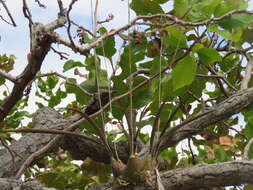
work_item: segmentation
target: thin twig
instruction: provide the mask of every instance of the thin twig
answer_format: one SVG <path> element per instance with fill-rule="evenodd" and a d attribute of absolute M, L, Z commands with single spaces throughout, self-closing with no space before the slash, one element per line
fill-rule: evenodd
<path fill-rule="evenodd" d="M 188 145 L 192 158 L 192 163 L 193 165 L 197 164 L 196 159 L 191 146 L 191 138 L 188 138 Z"/>
<path fill-rule="evenodd" d="M 81 86 L 75 83 L 73 83 L 69 81 L 68 82 L 68 78 L 56 72 L 52 72 L 50 73 L 42 74 L 38 76 L 36 76 L 34 80 L 40 78 L 49 76 L 54 75 L 59 77 L 65 80 L 66 84 L 71 85 L 76 87 L 84 94 L 90 97 L 92 97 L 92 94 L 83 89 Z"/>
<path fill-rule="evenodd" d="M 40 157 L 40 156 L 44 154 L 57 143 L 61 136 L 59 135 L 55 137 L 47 144 L 47 145 L 43 147 L 39 150 L 31 154 L 25 161 L 21 166 L 18 171 L 16 175 L 15 174 L 16 179 L 19 179 L 22 175 L 25 169 L 29 167 L 33 161 Z"/>
<path fill-rule="evenodd" d="M 69 56 L 69 54 L 64 52 L 59 51 L 54 48 L 51 46 L 51 48 L 55 53 L 59 55 L 61 60 L 66 59 L 67 61 L 68 57 L 65 56 Z"/>
<path fill-rule="evenodd" d="M 13 26 L 16 27 L 17 26 L 8 8 L 6 5 L 4 0 L 0 0 L 0 1 L 2 4 L 10 19 Z"/>
<path fill-rule="evenodd" d="M 105 20 L 101 21 L 97 21 L 98 24 L 102 24 L 107 22 L 111 22 L 109 21 L 113 20 L 114 16 L 113 14 L 109 14 L 107 18 Z"/>
<path fill-rule="evenodd" d="M 21 128 L 17 129 L 5 129 L 1 130 L 4 132 L 8 132 L 23 133 L 38 133 L 55 134 L 71 136 L 74 136 L 83 138 L 87 140 L 91 141 L 100 145 L 104 145 L 102 143 L 86 135 L 78 133 L 67 131 L 55 129 L 39 129 L 31 128 L 33 129 L 27 128 Z"/>
<path fill-rule="evenodd" d="M 70 22 L 77 27 L 82 30 L 88 33 L 92 36 L 93 36 L 93 33 L 91 31 L 84 27 L 71 20 Z"/>
<path fill-rule="evenodd" d="M 38 0 L 35 0 L 35 2 L 40 6 L 38 7 L 45 8 L 47 7 Z"/>
<path fill-rule="evenodd" d="M 70 32 L 71 25 L 70 14 L 69 16 L 71 9 L 72 11 L 72 8 L 75 2 L 79 1 L 77 0 L 72 0 L 67 11 L 67 21 L 68 19 L 67 33 L 70 41 L 73 46 L 75 46 L 75 44 L 71 35 L 71 30 Z"/>
<path fill-rule="evenodd" d="M 105 34 L 100 37 L 95 41 L 83 47 L 75 46 L 70 42 L 63 39 L 58 36 L 55 36 L 57 41 L 74 50 L 75 51 L 77 51 L 82 54 L 87 55 L 87 51 L 95 47 L 99 44 L 104 40 L 110 37 L 120 33 L 127 30 L 136 24 L 138 20 L 150 20 L 160 18 L 166 18 L 173 21 L 177 24 L 185 26 L 201 26 L 206 25 L 220 21 L 229 16 L 237 14 L 241 14 L 243 13 L 252 15 L 253 11 L 241 10 L 236 10 L 228 13 L 220 17 L 214 18 L 209 19 L 205 21 L 195 23 L 183 21 L 177 18 L 173 15 L 167 14 L 160 14 L 144 16 L 138 16 L 129 23 L 117 29 L 111 31 Z"/>
<path fill-rule="evenodd" d="M 32 15 L 27 5 L 27 4 L 26 0 L 23 0 L 23 13 L 26 19 L 27 18 L 29 20 L 29 24 L 32 25 L 33 23 L 32 19 Z"/>

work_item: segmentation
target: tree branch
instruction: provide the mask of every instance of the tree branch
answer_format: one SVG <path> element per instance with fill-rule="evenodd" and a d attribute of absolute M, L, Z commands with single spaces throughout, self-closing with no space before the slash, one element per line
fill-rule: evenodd
<path fill-rule="evenodd" d="M 16 83 L 17 78 L 4 71 L 0 69 L 0 76 L 2 76 L 2 77 L 7 79 L 14 83 Z"/>
<path fill-rule="evenodd" d="M 214 124 L 227 118 L 241 111 L 245 108 L 253 104 L 253 87 L 248 89 L 239 91 L 227 99 L 223 102 L 219 104 L 209 108 L 207 111 L 201 112 L 189 119 L 178 125 L 173 128 L 168 128 L 164 134 L 160 141 L 159 152 L 166 148 L 174 146 L 178 142 L 186 138 L 198 133 L 210 125 Z"/>
<path fill-rule="evenodd" d="M 28 64 L 21 74 L 16 78 L 18 78 L 14 86 L 10 95 L 3 101 L 2 105 L 0 105 L 1 110 L 0 115 L 0 121 L 2 121 L 8 114 L 12 108 L 16 103 L 18 101 L 22 98 L 23 94 L 23 90 L 24 91 L 26 87 L 35 76 L 40 69 L 45 57 L 49 51 L 51 45 L 55 40 L 52 36 L 52 30 L 53 30 L 59 27 L 63 26 L 66 21 L 66 17 L 64 16 L 58 16 L 60 17 L 53 22 L 46 25 L 44 25 L 37 23 L 33 25 L 31 40 L 31 48 L 30 52 L 27 57 L 28 59 Z M 25 0 L 24 1 L 24 7 L 26 4 Z"/>
<path fill-rule="evenodd" d="M 253 184 L 253 180 L 252 176 L 253 170 L 253 161 L 233 161 L 229 162 L 213 164 L 202 164 L 187 168 L 177 169 L 164 172 L 160 174 L 163 186 L 165 187 L 165 190 L 198 190 L 203 189 L 207 190 L 212 189 L 215 187 L 238 185 L 247 183 L 249 184 Z M 122 190 L 127 187 L 122 186 L 118 186 L 114 184 L 107 183 L 90 188 L 90 190 Z M 132 190 L 149 190 L 153 189 L 153 188 L 142 183 L 138 185 L 132 186 L 128 186 L 127 189 Z M 155 177 L 153 177 L 152 186 L 155 187 Z"/>

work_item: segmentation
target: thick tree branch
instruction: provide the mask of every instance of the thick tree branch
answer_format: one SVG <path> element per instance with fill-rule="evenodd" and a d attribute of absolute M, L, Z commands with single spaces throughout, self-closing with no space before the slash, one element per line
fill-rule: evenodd
<path fill-rule="evenodd" d="M 4 149 L 0 149 L 0 177 L 8 177 L 13 176 L 13 172 L 15 173 L 20 167 L 25 160 L 32 154 L 38 150 L 39 150 L 47 144 L 55 135 L 43 134 L 28 134 L 19 139 L 18 141 L 14 143 L 9 146 L 9 150 Z M 48 108 L 45 108 L 38 110 L 33 119 L 33 127 L 37 129 L 48 129 L 55 128 L 57 127 L 66 125 L 68 121 L 63 118 L 59 113 L 52 109 Z M 11 151 L 15 154 L 15 162 L 14 160 L 15 165 L 13 167 L 13 161 L 11 156 L 8 151 Z M 12 170 L 15 168 L 15 171 Z M 41 155 L 42 157 L 45 155 Z M 41 158 L 40 156 L 38 159 Z"/>
<path fill-rule="evenodd" d="M 13 179 L 9 178 L 0 178 L 0 189 L 3 190 L 11 190 L 9 189 L 16 190 L 48 190 L 56 190 L 53 188 L 47 188 L 38 181 L 34 180 L 30 180 L 25 182 L 23 182 L 20 180 Z"/>
<path fill-rule="evenodd" d="M 241 83 L 241 90 L 246 89 L 248 88 L 248 84 L 251 78 L 253 66 L 253 58 L 252 56 L 248 56 L 248 62 L 245 70 L 245 74 L 243 79 Z"/>
<path fill-rule="evenodd" d="M 162 181 L 165 190 L 195 190 L 206 189 L 204 190 L 212 189 L 215 187 L 227 186 L 244 184 L 248 183 L 249 184 L 253 184 L 253 180 L 252 176 L 253 170 L 253 161 L 233 161 L 229 162 L 207 165 L 209 164 L 203 164 L 197 165 L 193 167 L 179 169 L 167 171 L 160 174 Z M 108 183 L 108 184 L 99 185 L 94 187 L 90 188 L 90 190 L 121 190 L 126 189 L 126 187 Z M 148 190 L 153 188 L 143 184 L 132 186 L 128 186 L 127 189 L 132 190 Z M 155 178 L 153 178 L 153 187 L 155 186 Z"/>
<path fill-rule="evenodd" d="M 208 110 L 200 113 L 186 121 L 178 125 L 173 128 L 168 128 L 161 139 L 160 144 L 160 151 L 168 147 L 174 146 L 175 144 L 184 139 L 198 133 L 207 127 L 231 116 L 241 111 L 245 108 L 253 104 L 253 87 L 248 89 L 239 91 L 227 99 L 223 102 L 215 106 L 208 108 Z"/>
<path fill-rule="evenodd" d="M 53 30 L 59 27 L 63 26 L 66 21 L 66 17 L 60 15 L 58 19 L 57 19 L 53 22 L 46 25 L 44 25 L 37 23 L 33 25 L 32 35 L 31 42 L 31 48 L 30 52 L 27 57 L 28 59 L 28 64 L 22 73 L 18 76 L 15 84 L 11 93 L 4 101 L 0 107 L 1 108 L 0 117 L 0 121 L 2 121 L 8 114 L 12 108 L 16 103 L 18 101 L 22 98 L 24 90 L 31 80 L 35 77 L 37 73 L 40 69 L 45 57 L 49 51 L 50 49 L 51 43 L 55 41 L 55 40 L 52 36 Z"/>

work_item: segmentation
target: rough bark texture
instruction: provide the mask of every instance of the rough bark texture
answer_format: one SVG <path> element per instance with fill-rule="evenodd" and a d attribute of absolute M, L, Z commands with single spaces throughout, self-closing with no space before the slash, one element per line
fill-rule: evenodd
<path fill-rule="evenodd" d="M 56 190 L 53 188 L 47 188 L 39 182 L 35 180 L 25 182 L 21 182 L 23 181 L 7 178 L 0 178 L 0 189 L 3 190 Z"/>
<path fill-rule="evenodd" d="M 170 190 L 177 189 L 207 189 L 207 187 L 211 187 L 231 185 L 236 185 L 246 183 L 253 183 L 252 177 L 253 169 L 253 161 L 233 161 L 235 162 L 222 163 L 210 165 L 198 165 L 194 167 L 168 171 L 161 174 L 162 181 L 165 188 Z M 202 115 L 182 126 L 171 138 L 166 141 L 172 144 L 189 135 L 195 134 L 205 127 L 237 112 L 249 105 L 253 98 L 253 87 L 236 94 L 222 103 L 212 108 L 204 115 Z M 27 158 L 33 153 L 39 150 L 49 142 L 55 135 L 47 134 L 36 134 L 32 133 L 24 136 L 21 139 L 9 146 L 11 150 L 16 153 L 14 165 L 9 152 L 5 149 L 0 149 L 0 177 L 9 177 L 13 176 Z M 59 146 L 70 152 L 75 159 L 84 159 L 88 156 L 99 162 L 109 163 L 109 157 L 106 152 L 105 148 L 100 145 L 83 138 L 71 137 L 63 135 L 53 148 L 40 157 L 47 155 Z M 43 108 L 38 110 L 33 119 L 33 128 L 46 128 L 46 129 L 62 127 L 67 127 L 75 121 L 76 121 L 81 117 L 77 115 L 65 118 L 52 108 Z M 123 143 L 117 146 L 121 159 L 128 159 L 127 143 Z M 150 189 L 144 184 L 136 186 L 118 187 L 114 185 L 112 189 Z M 107 184 L 94 187 L 94 189 L 105 189 L 105 187 L 112 186 L 112 184 Z M 89 136 L 96 139 L 98 137 Z"/>
<path fill-rule="evenodd" d="M 32 28 L 31 41 L 31 48 L 30 52 L 27 56 L 28 63 L 23 72 L 18 76 L 14 86 L 11 93 L 4 101 L 0 106 L 0 121 L 2 121 L 8 114 L 13 107 L 23 96 L 23 92 L 31 80 L 33 80 L 37 73 L 40 69 L 45 57 L 49 51 L 52 43 L 55 42 L 53 30 L 57 28 L 62 27 L 67 20 L 65 16 L 59 14 L 59 18 L 55 21 L 46 25 L 44 25 L 39 23 L 35 23 Z"/>
<path fill-rule="evenodd" d="M 20 167 L 25 160 L 33 153 L 37 151 L 47 144 L 53 137 L 55 135 L 43 134 L 27 134 L 19 139 L 18 141 L 14 143 L 9 146 L 10 150 L 14 152 L 15 156 L 15 159 L 13 164 L 12 158 L 9 152 L 5 149 L 0 149 L 0 177 L 9 177 L 14 175 Z M 33 127 L 36 128 L 40 128 L 49 129 L 66 123 L 66 120 L 59 113 L 54 110 L 50 108 L 44 108 L 39 110 L 38 110 L 34 116 L 33 121 Z"/>
<path fill-rule="evenodd" d="M 204 164 L 202 165 L 197 165 L 193 167 L 187 168 L 178 169 L 165 172 L 160 174 L 162 181 L 165 190 L 196 190 L 221 189 L 225 189 L 219 186 L 238 185 L 247 183 L 249 184 L 253 184 L 253 180 L 252 176 L 253 172 L 253 161 L 231 161 L 233 162 L 228 162 L 209 165 Z M 132 190 L 144 190 L 154 189 L 155 185 L 155 178 L 153 178 L 153 187 L 143 184 L 128 186 L 124 187 L 119 185 L 110 183 L 106 184 L 99 185 L 91 188 L 90 190 L 123 190 L 127 189 Z"/>
<path fill-rule="evenodd" d="M 197 134 L 203 130 L 205 128 L 209 126 L 225 119 L 229 117 L 234 114 L 238 113 L 245 108 L 249 106 L 253 103 L 253 88 L 248 88 L 250 89 L 243 90 L 236 93 L 223 102 L 215 106 L 210 108 L 204 112 L 197 115 L 192 121 L 186 122 L 186 124 L 183 124 L 178 127 L 176 126 L 177 130 L 173 131 L 173 135 L 171 135 L 171 130 L 169 129 L 168 128 L 161 140 L 160 149 L 160 151 L 168 147 L 172 147 L 173 146 L 180 141 L 190 136 Z M 202 114 L 205 113 L 207 114 Z"/>

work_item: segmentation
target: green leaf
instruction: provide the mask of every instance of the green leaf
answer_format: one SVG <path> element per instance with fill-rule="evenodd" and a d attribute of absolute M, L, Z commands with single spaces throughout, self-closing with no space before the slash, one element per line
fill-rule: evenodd
<path fill-rule="evenodd" d="M 161 7 L 158 3 L 152 0 L 132 0 L 132 2 L 130 4 L 131 9 L 133 9 L 136 13 L 138 15 L 144 15 L 151 14 L 164 13 L 162 8 Z"/>
<path fill-rule="evenodd" d="M 49 107 L 53 107 L 61 103 L 62 99 L 67 97 L 67 93 L 63 91 L 62 92 L 59 88 L 59 91 L 58 89 L 55 96 L 51 96 L 50 101 L 49 99 L 48 105 Z"/>
<path fill-rule="evenodd" d="M 83 37 L 84 38 L 82 38 L 84 43 L 91 43 L 95 40 L 89 38 L 89 37 L 88 33 L 84 32 L 82 33 Z"/>
<path fill-rule="evenodd" d="M 246 9 L 248 6 L 248 2 L 244 0 L 226 0 L 219 4 L 215 10 L 214 15 L 215 17 L 219 17 L 229 12 L 230 11 L 235 10 Z"/>
<path fill-rule="evenodd" d="M 133 108 L 137 109 L 142 107 L 150 102 L 151 98 L 151 92 L 149 86 L 150 85 L 145 85 L 144 87 L 140 88 L 134 92 L 133 99 Z M 147 78 L 142 76 L 138 76 L 134 78 L 133 84 L 133 88 L 140 84 L 142 82 L 146 80 Z"/>
<path fill-rule="evenodd" d="M 218 161 L 218 162 L 222 162 L 229 161 L 229 158 L 226 152 L 222 146 L 218 146 L 220 147 L 216 150 L 215 154 L 216 158 Z"/>
<path fill-rule="evenodd" d="M 215 49 L 211 48 L 202 48 L 197 51 L 199 52 L 197 52 L 200 59 L 204 64 L 211 64 L 218 61 L 221 61 L 222 58 L 221 57 L 217 51 Z"/>
<path fill-rule="evenodd" d="M 208 30 L 214 32 L 218 33 L 221 36 L 228 40 L 230 40 L 234 42 L 237 42 L 241 40 L 242 33 L 242 29 L 238 27 L 234 29 L 231 31 L 222 29 L 221 27 L 213 26 L 208 26 Z"/>
<path fill-rule="evenodd" d="M 253 15 L 243 14 L 235 14 L 237 15 L 233 15 L 229 17 L 224 18 L 223 20 L 218 22 L 219 26 L 221 26 L 221 27 L 230 31 L 235 28 L 246 28 L 251 23 L 253 19 Z"/>
<path fill-rule="evenodd" d="M 194 57 L 188 56 L 186 57 L 177 63 L 177 64 L 174 69 L 173 67 L 172 75 L 173 89 L 176 90 L 192 83 L 195 77 L 196 73 L 197 65 L 196 65 Z"/>
<path fill-rule="evenodd" d="M 170 0 L 152 0 L 160 4 L 162 4 L 168 2 Z"/>
<path fill-rule="evenodd" d="M 239 61 L 239 56 L 234 54 L 232 54 L 228 56 L 220 62 L 220 66 L 222 70 L 222 71 L 226 72 L 228 71 L 235 66 L 235 63 L 236 65 Z"/>
<path fill-rule="evenodd" d="M 242 40 L 250 43 L 253 43 L 253 29 L 249 28 L 246 28 L 244 31 L 243 29 Z"/>
<path fill-rule="evenodd" d="M 83 105 L 88 102 L 88 101 L 90 97 L 89 97 L 83 93 L 80 89 L 72 85 L 70 85 L 66 83 L 65 84 L 65 88 L 67 93 L 71 93 L 75 94 L 76 98 L 77 101 L 82 105 Z M 68 78 L 68 81 L 72 83 L 76 83 L 76 79 L 72 78 Z"/>
<path fill-rule="evenodd" d="M 65 72 L 75 67 L 84 67 L 84 64 L 80 63 L 82 62 L 71 60 L 67 60 L 69 61 L 66 61 L 63 67 L 63 72 Z"/>
<path fill-rule="evenodd" d="M 187 11 L 189 8 L 189 4 L 188 0 L 174 0 L 174 10 L 177 11 L 175 12 L 179 14 L 179 16 L 183 16 Z"/>
<path fill-rule="evenodd" d="M 104 56 L 108 58 L 110 58 L 116 53 L 115 44 L 115 39 L 113 35 L 112 37 L 110 37 L 102 41 L 100 45 L 96 48 L 96 53 L 99 55 Z M 99 31 L 100 35 L 102 35 L 108 32 L 106 30 L 105 28 L 100 28 Z"/>
<path fill-rule="evenodd" d="M 0 76 L 0 85 L 4 84 L 6 80 L 5 79 L 5 78 Z"/>
<path fill-rule="evenodd" d="M 182 31 L 172 27 L 167 27 L 166 29 L 168 32 L 168 36 L 162 38 L 162 44 L 166 47 L 169 52 L 173 51 L 174 52 L 176 48 L 187 48 L 187 42 L 185 34 Z"/>
<path fill-rule="evenodd" d="M 200 0 L 202 1 L 196 0 L 174 0 L 174 8 L 177 14 L 182 17 L 183 16 L 185 17 L 189 20 L 193 22 L 194 22 L 207 19 L 211 16 L 216 9 L 216 8 L 221 2 L 221 0 Z"/>
<path fill-rule="evenodd" d="M 46 80 L 47 83 L 50 89 L 52 89 L 56 86 L 57 82 L 58 84 L 59 78 L 56 76 L 51 75 L 53 76 L 48 76 Z"/>

